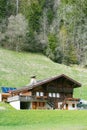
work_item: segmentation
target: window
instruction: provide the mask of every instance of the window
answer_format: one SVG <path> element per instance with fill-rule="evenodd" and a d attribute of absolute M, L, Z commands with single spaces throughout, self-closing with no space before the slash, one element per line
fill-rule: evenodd
<path fill-rule="evenodd" d="M 44 96 L 44 93 L 42 92 L 40 92 L 40 96 Z"/>
<path fill-rule="evenodd" d="M 75 104 L 72 104 L 72 107 L 75 108 Z"/>
<path fill-rule="evenodd" d="M 60 94 L 59 96 L 59 93 L 49 93 L 49 97 L 54 97 L 55 99 L 55 97 L 59 98 Z"/>
<path fill-rule="evenodd" d="M 49 93 L 49 97 L 52 97 L 52 93 Z"/>
<path fill-rule="evenodd" d="M 56 95 L 57 94 L 53 93 L 53 97 L 56 97 Z"/>
<path fill-rule="evenodd" d="M 36 92 L 36 96 L 39 96 L 39 92 Z"/>
<path fill-rule="evenodd" d="M 60 97 L 59 93 L 57 93 L 56 96 L 58 99 Z"/>
<path fill-rule="evenodd" d="M 36 92 L 36 96 L 44 96 L 44 93 L 42 92 Z"/>

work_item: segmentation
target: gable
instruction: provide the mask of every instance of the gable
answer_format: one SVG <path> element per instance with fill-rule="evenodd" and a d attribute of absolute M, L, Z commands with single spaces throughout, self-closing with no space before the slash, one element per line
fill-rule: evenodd
<path fill-rule="evenodd" d="M 44 80 L 37 82 L 34 84 L 30 85 L 26 87 L 26 86 L 13 91 L 10 93 L 18 93 L 26 91 L 29 91 L 37 87 L 51 83 L 57 81 L 61 82 L 65 84 L 65 81 L 67 85 L 67 82 L 71 84 L 69 85 L 72 85 L 73 88 L 81 87 L 81 84 L 75 80 L 63 74 L 58 76 L 57 76 L 49 78 L 49 79 Z"/>

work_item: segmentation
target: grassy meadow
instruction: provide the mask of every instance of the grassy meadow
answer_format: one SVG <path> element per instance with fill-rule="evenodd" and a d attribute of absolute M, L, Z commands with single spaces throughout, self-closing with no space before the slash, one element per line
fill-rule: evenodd
<path fill-rule="evenodd" d="M 0 111 L 0 130 L 16 130 L 14 129 L 19 130 L 87 130 L 87 111 L 69 111 L 53 110 L 37 110 L 33 111 L 35 110 L 25 111 L 19 111 L 13 110 L 15 111 L 6 111 L 4 112 Z"/>
<path fill-rule="evenodd" d="M 0 52 L 0 87 L 3 86 L 16 87 L 18 88 L 24 86 L 30 82 L 30 77 L 35 74 L 37 76 L 37 80 L 45 79 L 54 76 L 59 75 L 64 73 L 72 78 L 73 78 L 83 84 L 81 88 L 77 88 L 74 93 L 74 97 L 83 98 L 83 99 L 87 99 L 87 69 L 82 68 L 79 66 L 73 66 L 71 67 L 63 65 L 58 64 L 53 62 L 42 54 L 38 54 L 21 52 L 16 52 L 8 50 L 2 49 L 1 47 Z M 52 110 L 22 110 L 18 111 L 13 108 L 8 104 L 4 103 L 0 103 L 0 130 L 87 130 L 87 111 L 85 110 L 72 111 Z"/>

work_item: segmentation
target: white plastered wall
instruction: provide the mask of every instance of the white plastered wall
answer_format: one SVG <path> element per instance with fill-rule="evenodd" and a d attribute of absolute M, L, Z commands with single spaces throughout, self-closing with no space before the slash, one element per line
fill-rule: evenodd
<path fill-rule="evenodd" d="M 67 102 L 68 106 L 68 110 L 77 110 L 77 102 Z M 66 105 L 64 105 L 64 109 L 66 109 Z M 72 106 L 72 104 L 75 104 L 75 107 Z"/>
<path fill-rule="evenodd" d="M 10 105 L 15 108 L 15 109 L 20 110 L 20 101 L 13 101 L 15 102 L 10 102 Z"/>
<path fill-rule="evenodd" d="M 58 102 L 58 109 L 60 109 L 62 104 L 62 102 Z"/>
<path fill-rule="evenodd" d="M 75 102 L 73 103 L 69 103 L 69 105 L 68 109 L 71 110 L 76 110 L 77 108 L 77 103 Z M 72 104 L 75 104 L 75 107 L 72 107 Z"/>

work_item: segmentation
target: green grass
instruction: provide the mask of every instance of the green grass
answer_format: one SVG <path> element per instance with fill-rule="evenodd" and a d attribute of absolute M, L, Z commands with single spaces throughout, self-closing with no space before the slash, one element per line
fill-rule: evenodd
<path fill-rule="evenodd" d="M 15 109 L 9 105 L 9 104 L 4 102 L 0 102 L 0 109 L 1 111 L 4 110 L 2 111 L 6 110 L 4 111 L 13 110 Z"/>
<path fill-rule="evenodd" d="M 12 51 L 6 50 L 5 50 L 1 48 L 0 51 L 0 86 L 5 86 L 20 87 L 25 85 L 29 83 L 30 79 L 30 76 L 34 74 L 37 75 L 37 79 L 45 79 L 49 77 L 58 75 L 63 73 L 78 81 L 82 83 L 82 87 L 75 90 L 74 95 L 76 97 L 87 99 L 87 70 L 82 68 L 78 66 L 74 66 L 70 67 L 63 65 L 58 64 L 53 62 L 42 54 L 27 53 L 23 52 L 25 53 L 20 52 L 20 53 Z M 12 107 L 5 103 L 0 103 L 0 130 L 87 130 L 87 111 L 71 111 L 51 110 L 38 110 L 32 111 L 34 110 L 18 111 L 13 109 Z"/>
<path fill-rule="evenodd" d="M 7 112 L 9 111 L 4 112 L 0 111 L 0 130 L 16 130 L 14 129 L 19 130 L 74 130 L 72 129 L 77 130 L 87 130 L 87 111 L 69 111 L 53 110 L 55 111 L 51 110 L 41 110 L 35 111 L 31 110 L 29 111 L 11 111 Z"/>
<path fill-rule="evenodd" d="M 87 69 L 82 68 L 79 66 L 73 66 L 71 67 L 59 64 L 53 62 L 49 59 L 43 55 L 42 54 L 30 53 L 20 52 L 16 52 L 8 50 L 7 50 L 0 48 L 0 86 L 4 86 L 19 87 L 24 86 L 30 82 L 30 77 L 35 74 L 37 76 L 37 80 L 45 79 L 51 77 L 51 76 L 55 76 L 63 73 L 73 78 L 81 83 L 82 83 L 82 87 L 77 89 L 75 89 L 74 96 L 82 98 L 87 99 Z"/>

